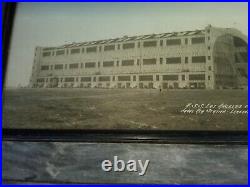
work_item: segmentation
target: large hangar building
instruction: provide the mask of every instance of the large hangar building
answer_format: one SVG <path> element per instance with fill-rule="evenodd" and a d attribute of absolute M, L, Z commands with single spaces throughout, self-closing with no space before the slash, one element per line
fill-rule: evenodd
<path fill-rule="evenodd" d="M 217 28 L 210 25 L 203 30 L 199 30 L 135 36 L 126 36 L 119 38 L 87 42 L 74 43 L 56 47 L 36 47 L 34 60 L 30 82 L 30 86 L 35 88 L 70 87 L 111 88 L 151 88 L 174 89 L 181 88 L 204 89 L 239 88 L 247 88 L 248 76 L 248 56 L 247 37 L 235 28 Z"/>

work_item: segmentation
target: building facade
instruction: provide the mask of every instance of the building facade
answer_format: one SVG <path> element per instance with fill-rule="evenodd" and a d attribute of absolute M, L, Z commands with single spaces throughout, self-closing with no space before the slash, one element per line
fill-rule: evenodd
<path fill-rule="evenodd" d="M 35 88 L 54 87 L 78 87 L 101 88 L 153 88 L 172 89 L 182 88 L 203 89 L 236 88 L 247 87 L 248 67 L 248 58 L 247 37 L 237 30 L 232 28 L 217 28 L 209 25 L 203 30 L 144 35 L 140 36 L 124 37 L 112 39 L 78 43 L 74 43 L 57 47 L 36 47 L 34 62 L 32 69 L 32 74 L 30 80 L 30 86 Z"/>

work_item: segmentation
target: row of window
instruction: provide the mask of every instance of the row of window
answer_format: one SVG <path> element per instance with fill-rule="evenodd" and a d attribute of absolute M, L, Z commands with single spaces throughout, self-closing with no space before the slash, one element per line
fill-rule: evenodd
<path fill-rule="evenodd" d="M 131 76 L 127 75 L 122 75 L 124 76 L 108 76 L 90 77 L 82 77 L 79 79 L 77 78 L 79 77 L 70 77 L 62 78 L 59 80 L 58 81 L 70 82 L 74 82 L 80 80 L 82 82 L 92 82 L 90 81 L 96 82 L 97 80 L 101 82 L 111 81 L 137 81 L 137 77 L 135 75 Z M 188 76 L 188 80 L 193 81 L 204 81 L 205 79 L 205 74 L 191 74 Z M 179 75 L 162 75 L 162 80 L 165 81 L 178 81 L 179 79 Z M 152 75 L 140 75 L 138 80 L 141 81 L 154 81 L 154 76 Z M 40 78 L 36 80 L 39 83 L 48 82 L 48 79 L 42 78 Z M 155 77 L 155 81 L 159 81 L 160 79 L 160 75 L 156 75 Z M 185 75 L 181 75 L 181 80 L 184 81 L 186 80 L 186 76 Z M 51 78 L 50 80 L 51 82 L 56 78 Z"/>
<path fill-rule="evenodd" d="M 76 48 L 68 50 L 62 49 L 58 50 L 54 52 L 48 51 L 42 53 L 43 57 L 54 56 L 58 56 L 66 54 L 75 54 L 84 53 L 86 49 L 86 53 L 94 53 L 98 51 L 98 49 L 100 53 L 102 50 L 102 46 L 91 46 L 93 47 L 80 48 Z M 133 49 L 136 47 L 136 43 L 134 42 L 129 42 L 131 43 L 117 44 L 117 50 L 124 49 Z M 181 39 L 170 39 L 166 40 L 166 46 L 176 46 L 181 45 Z M 157 47 L 158 43 L 157 39 L 152 41 L 144 41 L 142 44 L 143 47 Z M 191 38 L 191 44 L 201 44 L 205 43 L 205 37 L 198 37 L 194 38 Z M 110 44 L 112 45 L 105 45 L 103 48 L 104 51 L 112 51 L 116 49 L 116 45 L 114 44 Z M 163 40 L 160 40 L 159 42 L 159 46 L 163 47 Z M 185 45 L 188 45 L 188 39 L 187 37 L 184 41 Z M 139 41 L 137 44 L 138 49 L 139 48 L 140 48 L 141 43 Z"/>
<path fill-rule="evenodd" d="M 131 60 L 122 60 L 120 64 L 120 61 L 110 61 L 103 61 L 102 66 L 105 67 L 112 67 L 121 65 L 122 66 L 133 66 L 135 65 L 135 60 L 133 59 L 129 59 Z M 93 62 L 87 62 L 85 63 L 75 63 L 69 64 L 69 69 L 85 68 L 95 68 L 96 66 L 100 67 L 102 63 L 98 62 L 99 63 Z M 180 57 L 169 57 L 171 58 L 166 58 L 165 64 L 181 64 L 182 62 L 182 58 Z M 193 56 L 191 60 L 192 60 L 192 63 L 206 63 L 206 56 Z M 148 59 L 143 59 L 142 64 L 145 65 L 156 65 L 157 63 L 157 59 L 155 58 L 152 58 Z M 64 64 L 58 64 L 54 65 L 54 67 L 55 70 L 67 69 L 67 64 L 63 65 Z M 41 65 L 41 70 L 49 70 L 49 68 L 53 69 L 53 65 L 49 66 L 50 65 L 43 65 L 42 67 Z M 185 57 L 185 63 L 187 63 L 189 62 L 189 58 L 187 57 Z M 163 64 L 163 58 L 159 58 L 160 65 L 161 64 Z M 140 61 L 141 60 L 137 59 L 136 64 L 139 65 L 140 65 Z M 210 56 L 208 56 L 208 60 L 210 60 Z"/>

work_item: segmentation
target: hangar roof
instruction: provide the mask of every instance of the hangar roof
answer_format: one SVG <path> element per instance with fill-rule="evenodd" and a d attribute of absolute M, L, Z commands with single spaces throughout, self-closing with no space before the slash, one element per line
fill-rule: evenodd
<path fill-rule="evenodd" d="M 61 46 L 55 47 L 47 47 L 43 48 L 44 51 L 49 50 L 67 48 L 72 48 L 84 46 L 90 46 L 102 44 L 110 44 L 120 42 L 125 42 L 142 40 L 155 39 L 165 38 L 176 37 L 188 36 L 205 34 L 205 30 L 194 30 L 196 31 L 191 31 L 175 32 L 167 33 L 153 34 L 134 36 L 125 36 L 118 38 L 109 39 L 93 41 L 83 42 L 66 44 Z"/>

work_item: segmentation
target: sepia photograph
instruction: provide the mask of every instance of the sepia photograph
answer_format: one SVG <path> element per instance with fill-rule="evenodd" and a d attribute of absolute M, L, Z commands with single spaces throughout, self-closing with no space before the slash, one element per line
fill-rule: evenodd
<path fill-rule="evenodd" d="M 57 3 L 51 2 L 23 3 L 4 3 L 3 35 L 4 41 L 3 67 L 4 71 L 3 82 L 2 127 L 3 131 L 2 160 L 3 183 L 10 184 L 132 184 L 248 184 L 248 21 L 248 2 L 145 2 Z"/>
<path fill-rule="evenodd" d="M 66 129 L 126 129 L 169 130 L 247 130 L 248 51 L 247 44 L 247 9 L 243 3 L 112 3 L 68 3 L 64 4 L 42 3 L 19 3 L 17 9 L 13 29 L 6 80 L 4 85 L 3 128 Z M 232 13 L 238 16 L 231 18 Z"/>

